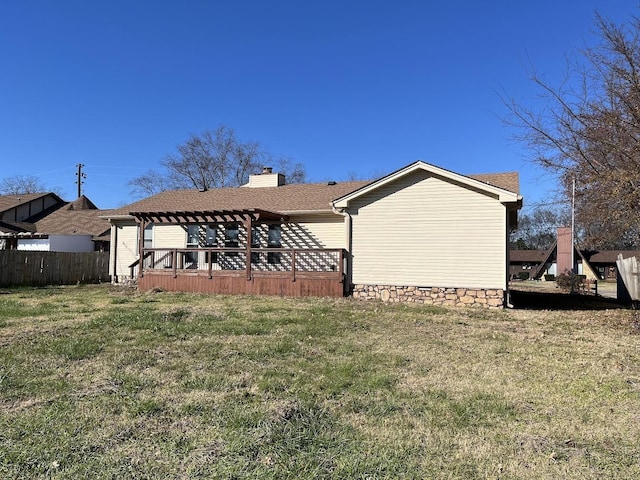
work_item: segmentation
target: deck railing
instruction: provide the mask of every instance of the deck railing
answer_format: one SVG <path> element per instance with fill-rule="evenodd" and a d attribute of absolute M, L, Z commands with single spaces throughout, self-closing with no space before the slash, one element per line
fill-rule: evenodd
<path fill-rule="evenodd" d="M 242 248 L 187 248 L 165 249 L 143 249 L 142 275 L 147 273 L 172 272 L 174 276 L 187 273 L 207 273 L 210 277 L 217 275 L 246 273 L 248 277 L 255 273 L 270 275 L 287 275 L 295 279 L 295 274 L 318 274 L 324 276 L 335 276 L 341 278 L 345 270 L 343 249 L 315 249 L 261 248 L 251 249 L 249 265 L 247 265 L 247 251 Z M 132 276 L 138 276 L 139 261 L 131 265 Z"/>

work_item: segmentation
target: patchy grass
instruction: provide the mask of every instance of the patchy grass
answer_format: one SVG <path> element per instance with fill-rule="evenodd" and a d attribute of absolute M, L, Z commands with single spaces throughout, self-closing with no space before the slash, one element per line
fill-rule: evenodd
<path fill-rule="evenodd" d="M 447 309 L 323 299 L 293 299 L 136 292 L 104 286 L 6 290 L 0 298 L 0 478 L 12 478 L 638 478 L 640 474 L 640 337 L 634 312 L 625 310 L 501 311 Z"/>

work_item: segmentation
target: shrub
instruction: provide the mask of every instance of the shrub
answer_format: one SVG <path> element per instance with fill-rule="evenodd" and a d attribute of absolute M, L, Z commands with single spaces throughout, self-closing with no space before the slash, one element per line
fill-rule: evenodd
<path fill-rule="evenodd" d="M 546 274 L 544 275 L 545 281 L 554 281 L 555 279 L 555 275 L 553 274 Z"/>
<path fill-rule="evenodd" d="M 586 276 L 572 273 L 564 273 L 556 276 L 556 282 L 557 286 L 563 290 L 568 291 L 577 292 L 584 291 L 586 287 Z"/>
<path fill-rule="evenodd" d="M 517 278 L 520 280 L 528 280 L 530 276 L 530 272 L 522 271 L 517 273 Z"/>

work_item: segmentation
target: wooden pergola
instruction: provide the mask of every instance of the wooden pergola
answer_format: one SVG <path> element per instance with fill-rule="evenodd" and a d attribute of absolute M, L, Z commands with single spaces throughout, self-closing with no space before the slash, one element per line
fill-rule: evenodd
<path fill-rule="evenodd" d="M 301 296 L 343 296 L 345 292 L 344 275 L 344 250 L 340 248 L 255 247 L 252 242 L 253 228 L 256 224 L 280 224 L 291 221 L 289 216 L 278 212 L 252 208 L 248 209 L 157 211 L 133 211 L 128 214 L 135 219 L 139 229 L 138 260 L 130 266 L 133 276 L 137 277 L 139 289 L 160 288 L 171 291 L 188 291 L 209 293 Z M 185 245 L 167 248 L 144 248 L 144 230 L 152 223 L 158 225 L 200 226 L 226 224 L 241 224 L 246 232 L 242 247 L 215 247 L 193 248 Z M 288 259 L 281 263 L 278 256 L 278 268 L 257 267 L 253 260 L 253 253 L 281 254 Z M 238 268 L 216 268 L 215 254 L 241 255 Z M 185 267 L 183 254 L 190 254 L 195 252 L 199 259 Z M 134 273 L 137 264 L 138 270 Z"/>
<path fill-rule="evenodd" d="M 256 223 L 275 222 L 283 223 L 289 220 L 288 216 L 281 213 L 252 208 L 248 209 L 218 210 L 204 211 L 195 210 L 191 211 L 156 211 L 130 212 L 129 214 L 135 218 L 139 226 L 139 258 L 143 259 L 144 241 L 144 231 L 149 224 L 180 225 L 200 225 L 237 223 L 242 224 L 246 230 L 247 238 L 245 253 L 246 257 L 246 270 L 247 280 L 251 279 L 252 228 Z M 142 268 L 139 268 L 139 276 L 143 275 Z"/>

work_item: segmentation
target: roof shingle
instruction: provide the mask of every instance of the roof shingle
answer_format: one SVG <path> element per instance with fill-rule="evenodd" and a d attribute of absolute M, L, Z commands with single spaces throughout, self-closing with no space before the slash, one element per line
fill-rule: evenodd
<path fill-rule="evenodd" d="M 31 201 L 51 194 L 50 192 L 45 192 L 43 193 L 22 194 L 10 195 L 0 195 L 0 212 L 3 212 L 12 208 L 14 208 L 22 204 L 25 204 Z"/>
<path fill-rule="evenodd" d="M 106 212 L 95 209 L 75 210 L 62 208 L 55 211 L 35 223 L 37 232 L 42 234 L 63 235 L 101 235 L 110 230 L 110 223 L 106 220 L 99 217 Z"/>
<path fill-rule="evenodd" d="M 278 212 L 327 211 L 331 210 L 331 201 L 335 198 L 350 192 L 369 183 L 368 181 L 358 181 L 354 182 L 341 182 L 331 185 L 326 183 L 285 185 L 277 187 L 260 187 L 256 188 L 244 187 L 211 189 L 206 191 L 190 190 L 173 190 L 160 193 L 113 211 L 112 216 L 127 215 L 132 212 L 173 211 L 202 211 L 248 209 L 252 208 Z"/>
<path fill-rule="evenodd" d="M 256 209 L 284 213 L 319 211 L 330 211 L 333 200 L 348 194 L 369 184 L 371 181 L 350 181 L 333 184 L 325 183 L 293 184 L 276 187 L 242 187 L 213 189 L 205 191 L 191 190 L 174 190 L 162 192 L 110 212 L 110 216 L 125 216 L 133 212 L 156 212 L 195 211 Z M 473 175 L 469 177 L 518 194 L 518 172 L 493 174 Z"/>

